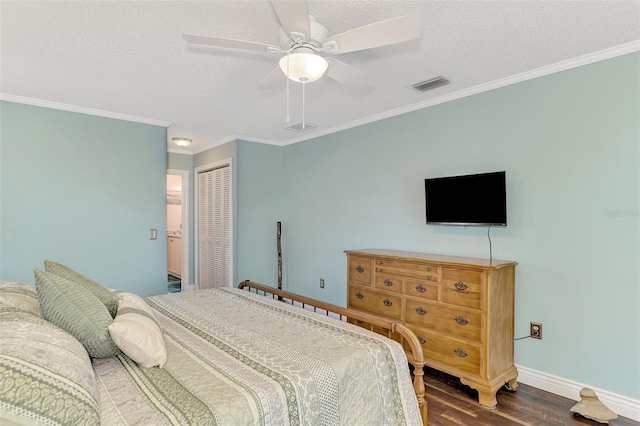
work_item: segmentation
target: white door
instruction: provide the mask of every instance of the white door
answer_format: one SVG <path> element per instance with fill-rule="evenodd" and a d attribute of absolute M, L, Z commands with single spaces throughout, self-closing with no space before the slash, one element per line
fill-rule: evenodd
<path fill-rule="evenodd" d="M 232 240 L 231 223 L 231 165 L 227 163 L 216 167 L 197 171 L 198 177 L 198 273 L 199 288 L 232 287 L 232 267 L 231 244 Z"/>

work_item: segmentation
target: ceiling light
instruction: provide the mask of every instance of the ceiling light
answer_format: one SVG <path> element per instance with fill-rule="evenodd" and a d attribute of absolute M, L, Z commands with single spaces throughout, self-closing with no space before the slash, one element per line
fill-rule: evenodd
<path fill-rule="evenodd" d="M 180 147 L 185 147 L 189 146 L 192 142 L 192 140 L 187 138 L 179 137 L 176 137 L 172 138 L 173 143 Z"/>
<path fill-rule="evenodd" d="M 317 80 L 323 76 L 328 67 L 328 62 L 322 57 L 314 53 L 300 52 L 293 52 L 281 58 L 279 62 L 279 65 L 284 74 L 290 79 L 297 82 L 312 82 Z"/>

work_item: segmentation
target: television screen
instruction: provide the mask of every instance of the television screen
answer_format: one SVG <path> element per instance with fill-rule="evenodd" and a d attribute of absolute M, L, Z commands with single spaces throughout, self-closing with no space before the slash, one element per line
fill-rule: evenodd
<path fill-rule="evenodd" d="M 507 226 L 506 190 L 505 171 L 479 174 L 433 178 L 425 178 L 426 218 L 426 224 L 461 225 L 496 225 Z"/>

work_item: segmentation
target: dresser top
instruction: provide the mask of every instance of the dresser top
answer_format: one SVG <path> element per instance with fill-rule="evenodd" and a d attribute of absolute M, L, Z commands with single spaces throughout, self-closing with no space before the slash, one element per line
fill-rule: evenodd
<path fill-rule="evenodd" d="M 399 260 L 409 260 L 428 261 L 439 264 L 455 266 L 471 265 L 486 268 L 498 269 L 507 266 L 514 266 L 518 263 L 514 261 L 492 259 L 455 256 L 415 252 L 393 250 L 381 249 L 359 249 L 357 250 L 344 250 L 348 254 L 358 254 L 380 256 L 395 258 Z"/>

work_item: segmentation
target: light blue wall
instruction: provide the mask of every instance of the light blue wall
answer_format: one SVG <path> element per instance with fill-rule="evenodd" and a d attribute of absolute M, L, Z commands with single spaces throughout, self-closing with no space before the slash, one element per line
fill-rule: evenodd
<path fill-rule="evenodd" d="M 265 148 L 252 144 L 241 145 L 238 163 L 244 164 L 237 180 L 254 182 L 249 187 L 240 185 L 239 242 L 240 270 L 274 285 L 274 220 L 281 217 L 285 225 L 285 289 L 339 304 L 346 302 L 346 249 L 385 248 L 482 257 L 488 257 L 487 228 L 426 226 L 424 215 L 424 178 L 500 170 L 507 170 L 508 228 L 491 228 L 494 258 L 519 261 L 516 277 L 516 335 L 526 337 L 530 320 L 544 323 L 543 341 L 527 339 L 516 342 L 516 362 L 520 365 L 637 399 L 640 395 L 640 267 L 640 54 L 634 53 L 473 96 L 282 148 L 282 158 L 274 147 Z M 326 279 L 326 289 L 319 289 L 319 278 Z M 274 187 L 284 188 L 277 197 Z"/>
<path fill-rule="evenodd" d="M 188 154 L 167 153 L 167 169 L 173 169 L 180 170 L 193 171 L 193 155 Z"/>
<path fill-rule="evenodd" d="M 237 283 L 246 279 L 275 286 L 277 285 L 277 265 L 276 222 L 282 222 L 283 236 L 281 243 L 284 254 L 288 249 L 286 237 L 288 224 L 284 215 L 289 213 L 285 204 L 287 187 L 283 179 L 283 147 L 261 144 L 238 140 L 238 196 L 237 257 Z M 286 264 L 283 264 L 283 282 L 286 278 Z"/>
<path fill-rule="evenodd" d="M 124 289 L 144 296 L 166 293 L 166 238 L 149 239 L 149 228 L 156 228 L 160 237 L 166 234 L 166 128 L 8 102 L 0 102 L 0 279 L 15 280 L 33 284 L 33 269 L 43 269 L 43 260 L 50 259 L 63 263 L 108 287 Z"/>

